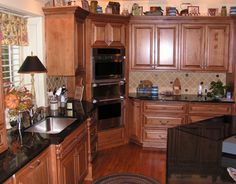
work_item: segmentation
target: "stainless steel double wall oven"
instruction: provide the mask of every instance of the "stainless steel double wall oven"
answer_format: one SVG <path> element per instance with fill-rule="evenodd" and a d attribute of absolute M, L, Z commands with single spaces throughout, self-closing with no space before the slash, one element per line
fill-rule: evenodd
<path fill-rule="evenodd" d="M 125 49 L 109 48 L 94 48 L 92 52 L 93 52 L 92 63 L 93 61 L 93 80 L 92 87 L 93 103 L 96 103 L 98 108 L 98 130 L 106 130 L 112 128 L 117 128 L 123 126 L 123 121 L 124 115 L 123 108 L 123 100 L 124 100 L 126 84 L 125 79 Z"/>

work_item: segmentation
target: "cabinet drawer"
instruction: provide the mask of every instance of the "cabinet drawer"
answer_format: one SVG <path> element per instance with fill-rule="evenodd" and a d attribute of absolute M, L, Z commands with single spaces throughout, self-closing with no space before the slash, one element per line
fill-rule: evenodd
<path fill-rule="evenodd" d="M 147 113 L 145 114 L 144 115 L 143 123 L 144 127 L 171 127 L 186 123 L 185 122 L 185 117 L 183 116 L 165 116 L 150 114 Z"/>
<path fill-rule="evenodd" d="M 143 132 L 143 140 L 144 142 L 148 141 L 146 142 L 151 142 L 155 143 L 156 141 L 159 142 L 166 142 L 167 140 L 167 129 L 144 129 Z"/>
<path fill-rule="evenodd" d="M 211 114 L 226 115 L 230 115 L 232 111 L 232 109 L 231 104 L 194 104 L 194 103 L 189 105 L 189 113 L 192 114 Z"/>
<path fill-rule="evenodd" d="M 184 103 L 176 103 L 160 102 L 156 103 L 146 102 L 144 104 L 144 112 L 152 112 L 159 113 L 157 112 L 168 113 L 185 113 L 186 109 L 186 104 Z"/>

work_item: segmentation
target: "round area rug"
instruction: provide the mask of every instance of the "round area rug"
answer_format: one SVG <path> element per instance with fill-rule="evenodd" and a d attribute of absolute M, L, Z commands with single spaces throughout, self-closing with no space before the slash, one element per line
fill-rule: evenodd
<path fill-rule="evenodd" d="M 157 180 L 153 179 L 153 178 L 142 175 L 129 173 L 117 173 L 119 174 L 114 174 L 106 176 L 101 177 L 94 181 L 93 184 L 160 184 Z"/>

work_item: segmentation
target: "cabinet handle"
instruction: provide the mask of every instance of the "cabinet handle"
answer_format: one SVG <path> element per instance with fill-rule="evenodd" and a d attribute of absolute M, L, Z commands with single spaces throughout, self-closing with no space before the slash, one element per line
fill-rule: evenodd
<path fill-rule="evenodd" d="M 163 125 L 166 125 L 169 121 L 161 121 L 159 122 Z"/>
<path fill-rule="evenodd" d="M 40 160 L 37 160 L 35 163 L 29 166 L 30 169 L 33 169 L 39 166 L 41 162 Z"/>

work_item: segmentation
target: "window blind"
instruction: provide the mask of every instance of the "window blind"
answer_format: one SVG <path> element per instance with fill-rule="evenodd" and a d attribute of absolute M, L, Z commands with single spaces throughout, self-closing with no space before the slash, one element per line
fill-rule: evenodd
<path fill-rule="evenodd" d="M 1 46 L 2 52 L 2 62 L 3 80 L 3 84 L 4 88 L 14 86 L 19 86 L 20 82 L 20 76 L 18 72 L 18 70 L 20 66 L 20 46 L 10 45 L 3 45 Z"/>

